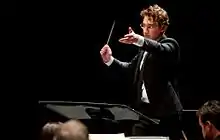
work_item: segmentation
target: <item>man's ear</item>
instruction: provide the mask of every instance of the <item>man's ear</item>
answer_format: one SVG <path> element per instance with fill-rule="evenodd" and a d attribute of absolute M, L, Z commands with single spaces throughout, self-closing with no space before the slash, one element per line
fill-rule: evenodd
<path fill-rule="evenodd" d="M 204 128 L 205 127 L 209 129 L 211 129 L 212 123 L 210 121 L 206 121 L 204 124 Z"/>
<path fill-rule="evenodd" d="M 211 122 L 210 121 L 206 121 L 205 124 L 206 125 L 211 125 Z"/>
<path fill-rule="evenodd" d="M 162 25 L 161 28 L 161 33 L 165 33 L 167 29 L 168 26 L 166 25 Z"/>

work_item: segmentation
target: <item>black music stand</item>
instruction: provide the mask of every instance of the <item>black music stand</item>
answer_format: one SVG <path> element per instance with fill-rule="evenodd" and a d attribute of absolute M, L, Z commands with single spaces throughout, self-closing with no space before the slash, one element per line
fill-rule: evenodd
<path fill-rule="evenodd" d="M 96 134 L 94 133 L 101 134 L 107 134 L 124 133 L 129 136 L 131 135 L 131 130 L 133 125 L 139 121 L 139 116 L 146 119 L 149 126 L 156 125 L 160 122 L 157 120 L 152 119 L 137 111 L 133 109 L 128 106 L 120 104 L 95 103 L 93 102 L 82 102 L 60 101 L 39 101 L 40 106 L 41 105 L 48 110 L 60 116 L 61 117 L 55 119 L 49 118 L 49 120 L 60 121 L 65 121 L 71 119 L 77 119 L 82 121 L 88 128 L 90 132 L 91 133 Z M 52 116 L 56 116 L 54 115 L 49 115 Z M 45 115 L 47 114 L 43 114 L 41 115 Z"/>

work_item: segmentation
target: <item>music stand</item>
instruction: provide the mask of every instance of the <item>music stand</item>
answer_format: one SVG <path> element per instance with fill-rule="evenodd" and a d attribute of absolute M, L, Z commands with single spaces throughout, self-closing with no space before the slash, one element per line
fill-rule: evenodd
<path fill-rule="evenodd" d="M 138 122 L 140 116 L 146 119 L 148 124 L 151 125 L 155 125 L 159 123 L 159 121 L 157 120 L 152 119 L 141 113 L 133 109 L 126 105 L 120 104 L 97 103 L 91 102 L 81 102 L 61 101 L 39 101 L 39 104 L 44 106 L 47 109 L 58 114 L 62 117 L 66 117 L 66 120 L 72 119 L 76 119 L 80 120 L 87 125 L 91 133 L 97 133 L 101 134 L 101 133 L 105 134 L 110 133 L 124 133 L 129 136 L 131 132 L 131 128 L 133 124 Z"/>

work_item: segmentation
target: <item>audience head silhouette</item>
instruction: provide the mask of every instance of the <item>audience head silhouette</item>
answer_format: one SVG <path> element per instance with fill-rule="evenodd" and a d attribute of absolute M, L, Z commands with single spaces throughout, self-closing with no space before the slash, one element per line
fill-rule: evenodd
<path fill-rule="evenodd" d="M 53 139 L 58 140 L 89 140 L 89 135 L 87 127 L 82 123 L 80 121 L 76 120 L 70 120 L 66 122 L 61 125 L 60 126 L 56 132 L 55 138 Z"/>

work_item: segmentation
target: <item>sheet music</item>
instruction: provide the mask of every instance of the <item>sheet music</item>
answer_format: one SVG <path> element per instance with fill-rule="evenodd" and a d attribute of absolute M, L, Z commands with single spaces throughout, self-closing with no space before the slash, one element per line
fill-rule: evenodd
<path fill-rule="evenodd" d="M 120 133 L 118 134 L 89 134 L 89 140 L 169 140 L 169 137 L 157 136 L 135 136 L 125 137 L 124 133 Z"/>
<path fill-rule="evenodd" d="M 89 134 L 89 140 L 125 140 L 125 136 L 124 133 L 121 133 L 117 134 Z"/>
<path fill-rule="evenodd" d="M 131 137 L 126 137 L 126 140 L 169 140 L 169 137 L 155 136 L 134 136 L 136 137 L 133 136 Z"/>

